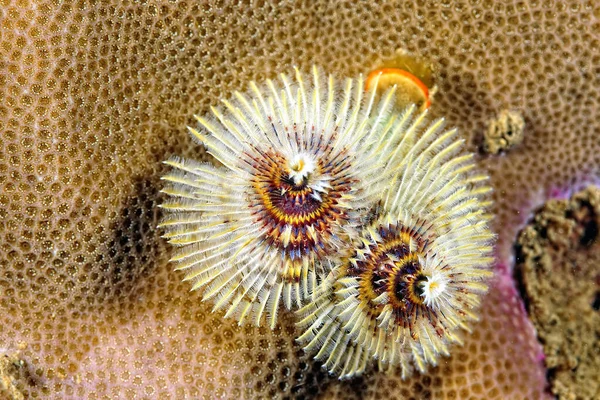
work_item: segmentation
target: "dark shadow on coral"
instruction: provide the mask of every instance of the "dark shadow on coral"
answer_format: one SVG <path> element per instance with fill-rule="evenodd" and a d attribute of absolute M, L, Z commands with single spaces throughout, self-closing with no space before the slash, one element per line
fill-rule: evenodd
<path fill-rule="evenodd" d="M 132 179 L 132 191 L 120 209 L 118 218 L 109 225 L 110 236 L 103 246 L 103 255 L 99 257 L 102 268 L 103 276 L 98 289 L 102 291 L 104 300 L 118 300 L 132 295 L 144 279 L 150 275 L 157 268 L 157 261 L 160 250 L 160 233 L 156 228 L 159 217 L 158 205 L 159 201 L 159 182 L 157 178 L 136 177 Z"/>
<path fill-rule="evenodd" d="M 522 266 L 526 258 L 523 253 L 523 246 L 517 242 L 514 246 L 515 262 L 515 267 L 513 272 L 516 288 L 523 302 L 526 312 L 530 315 L 531 300 L 528 296 L 524 281 L 524 271 Z M 536 262 L 536 260 L 532 260 L 532 262 Z"/>
<path fill-rule="evenodd" d="M 583 212 L 570 211 L 566 215 L 567 217 L 578 221 L 582 231 L 579 240 L 580 245 L 584 247 L 591 247 L 598 238 L 599 232 L 598 220 L 600 220 L 599 216 L 595 212 L 593 205 L 588 202 L 582 206 Z"/>
<path fill-rule="evenodd" d="M 600 309 L 600 291 L 596 292 L 596 293 L 591 305 L 594 310 L 599 311 Z"/>

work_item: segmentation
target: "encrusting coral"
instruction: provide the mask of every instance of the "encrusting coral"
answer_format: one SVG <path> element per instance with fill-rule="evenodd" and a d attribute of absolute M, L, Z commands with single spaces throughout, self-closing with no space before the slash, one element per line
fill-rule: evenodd
<path fill-rule="evenodd" d="M 517 243 L 517 273 L 527 308 L 543 346 L 551 391 L 560 399 L 597 399 L 600 395 L 600 383 L 597 379 L 600 362 L 598 355 L 600 351 L 600 242 L 600 187 L 590 187 L 573 195 L 570 199 L 551 199 L 537 211 L 528 225 L 520 232 Z"/>
<path fill-rule="evenodd" d="M 546 378 L 539 345 L 511 278 L 512 251 L 516 236 L 533 209 L 552 196 L 600 177 L 599 115 L 600 93 L 600 9 L 594 1 L 457 1 L 373 2 L 336 1 L 235 3 L 227 1 L 201 2 L 72 2 L 5 0 L 0 2 L 0 347 L 5 354 L 15 354 L 20 342 L 28 344 L 19 355 L 28 371 L 12 383 L 27 398 L 128 398 L 279 397 L 536 399 L 544 397 Z M 488 172 L 494 192 L 491 228 L 498 236 L 496 272 L 498 276 L 481 303 L 480 319 L 463 343 L 438 365 L 408 379 L 367 371 L 358 379 L 342 382 L 330 378 L 294 341 L 299 332 L 285 311 L 280 314 L 276 328 L 237 326 L 237 322 L 212 311 L 169 264 L 169 246 L 160 236 L 156 206 L 162 203 L 160 177 L 168 171 L 160 162 L 174 155 L 206 161 L 212 159 L 189 139 L 185 126 L 195 124 L 192 114 L 209 112 L 208 107 L 253 80 L 262 81 L 296 65 L 305 72 L 315 63 L 338 76 L 356 76 L 382 66 L 375 60 L 393 57 L 399 47 L 430 63 L 438 90 L 429 111 L 432 119 L 443 114 L 449 126 L 457 127 L 469 151 L 477 150 L 486 122 L 503 110 L 519 110 L 528 126 L 519 150 L 497 157 L 477 158 L 478 167 Z"/>
<path fill-rule="evenodd" d="M 525 123 L 522 116 L 518 112 L 510 110 L 503 110 L 497 117 L 490 120 L 483 136 L 483 150 L 488 153 L 495 154 L 508 151 L 522 142 L 524 133 Z"/>

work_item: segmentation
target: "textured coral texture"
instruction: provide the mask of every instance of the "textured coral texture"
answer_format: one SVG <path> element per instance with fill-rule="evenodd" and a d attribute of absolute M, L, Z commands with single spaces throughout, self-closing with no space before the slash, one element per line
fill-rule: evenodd
<path fill-rule="evenodd" d="M 396 3 L 340 1 L 171 2 L 0 0 L 0 355 L 3 359 L 0 394 L 17 398 L 108 398 L 321 397 L 361 394 L 365 397 L 426 398 L 541 398 L 546 384 L 537 341 L 511 280 L 512 242 L 531 210 L 552 195 L 562 193 L 600 176 L 599 104 L 600 56 L 600 7 L 591 1 L 405 1 Z M 168 264 L 169 250 L 156 229 L 162 161 L 174 154 L 206 160 L 203 150 L 189 139 L 185 126 L 234 89 L 246 89 L 248 80 L 269 78 L 295 64 L 305 71 L 315 62 L 336 75 L 351 76 L 377 67 L 375 60 L 393 56 L 399 47 L 430 62 L 437 91 L 431 110 L 435 116 L 446 116 L 449 126 L 457 126 L 473 151 L 480 147 L 487 121 L 505 109 L 520 111 L 525 121 L 523 143 L 503 155 L 481 157 L 480 165 L 489 171 L 495 192 L 494 227 L 498 237 L 498 279 L 483 304 L 481 320 L 463 346 L 429 372 L 406 382 L 371 371 L 354 382 L 337 383 L 294 344 L 294 324 L 288 316 L 272 333 L 267 328 L 241 327 L 211 311 Z"/>
<path fill-rule="evenodd" d="M 535 217 L 518 236 L 517 273 L 529 313 L 543 345 L 551 390 L 560 399 L 598 399 L 600 395 L 600 382 L 597 378 L 600 367 L 600 312 L 600 242 L 599 238 L 600 216 L 600 188 L 591 187 L 566 200 L 552 199 L 536 212 Z"/>
<path fill-rule="evenodd" d="M 507 110 L 503 110 L 497 117 L 489 121 L 488 125 L 483 137 L 483 146 L 482 150 L 491 154 L 496 154 L 507 151 L 521 143 L 523 139 L 524 125 L 523 117 L 519 113 Z"/>

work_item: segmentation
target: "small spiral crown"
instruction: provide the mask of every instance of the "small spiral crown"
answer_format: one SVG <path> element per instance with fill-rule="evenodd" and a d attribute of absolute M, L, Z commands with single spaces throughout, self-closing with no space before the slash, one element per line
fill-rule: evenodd
<path fill-rule="evenodd" d="M 390 371 L 399 366 L 403 377 L 409 376 L 415 368 L 423 372 L 428 364 L 436 365 L 439 355 L 449 355 L 449 344 L 460 343 L 460 329 L 469 330 L 468 320 L 476 320 L 475 308 L 479 305 L 481 295 L 487 288 L 486 281 L 492 274 L 490 270 L 493 234 L 489 231 L 486 195 L 491 189 L 483 184 L 487 177 L 474 171 L 472 156 L 458 154 L 463 141 L 455 139 L 456 131 L 442 131 L 443 120 L 439 120 L 426 127 L 418 116 L 413 125 L 408 128 L 397 152 L 402 154 L 396 175 L 391 181 L 391 189 L 383 195 L 382 205 L 374 210 L 354 244 L 352 254 L 335 267 L 313 294 L 313 301 L 297 311 L 299 327 L 305 331 L 297 340 L 333 373 L 344 379 L 360 374 L 375 360 L 381 369 Z"/>
<path fill-rule="evenodd" d="M 179 248 L 172 260 L 179 270 L 188 271 L 185 279 L 194 281 L 193 289 L 204 288 L 204 298 L 241 322 L 251 318 L 258 325 L 265 314 L 273 328 L 281 299 L 288 309 L 301 304 L 341 258 L 350 255 L 352 239 L 358 236 L 359 228 L 369 211 L 385 191 L 394 172 L 393 161 L 398 154 L 393 151 L 402 139 L 409 116 L 392 114 L 394 89 L 381 96 L 373 89 L 365 92 L 363 77 L 338 84 L 331 76 L 325 79 L 316 67 L 311 76 L 305 76 L 296 69 L 295 80 L 282 74 L 278 83 L 269 80 L 263 89 L 251 82 L 249 94 L 235 93 L 234 99 L 223 101 L 224 109 L 212 108 L 213 117 L 196 117 L 201 128 L 189 130 L 223 166 L 219 167 L 174 157 L 165 163 L 174 169 L 162 178 L 168 183 L 163 191 L 170 197 L 161 207 L 167 211 L 161 226 L 170 242 Z"/>

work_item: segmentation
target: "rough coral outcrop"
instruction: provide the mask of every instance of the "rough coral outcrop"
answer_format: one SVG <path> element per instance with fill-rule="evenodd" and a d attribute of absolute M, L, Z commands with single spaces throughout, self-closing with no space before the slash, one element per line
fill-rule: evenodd
<path fill-rule="evenodd" d="M 161 161 L 174 153 L 201 158 L 204 151 L 190 142 L 184 126 L 192 123 L 192 117 L 253 79 L 262 80 L 296 64 L 305 70 L 314 62 L 341 76 L 352 76 L 378 66 L 375 60 L 392 56 L 399 47 L 430 61 L 438 90 L 431 111 L 434 116 L 446 116 L 448 126 L 457 126 L 474 151 L 486 121 L 504 109 L 519 109 L 529 126 L 520 150 L 480 161 L 491 175 L 496 195 L 494 229 L 499 236 L 498 259 L 508 266 L 514 237 L 531 209 L 552 193 L 600 176 L 599 120 L 600 8 L 592 2 L 487 1 L 351 2 L 184 2 L 171 3 L 118 1 L 94 2 L 16 1 L 0 0 L 0 348 L 13 355 L 20 341 L 28 344 L 19 357 L 27 364 L 29 377 L 15 381 L 16 389 L 28 398 L 172 397 L 225 395 L 243 397 L 307 395 L 327 389 L 328 378 L 296 346 L 284 323 L 272 333 L 223 322 L 193 295 L 168 264 L 167 247 L 155 231 Z M 514 305 L 516 331 L 497 330 L 503 353 L 485 351 L 476 336 L 467 337 L 462 351 L 435 373 L 421 377 L 422 386 L 392 380 L 385 384 L 401 397 L 419 397 L 420 387 L 435 384 L 439 395 L 457 397 L 463 393 L 484 399 L 495 386 L 498 398 L 536 398 L 544 390 L 543 370 L 536 357 L 520 349 L 535 349 L 536 340 L 516 299 L 499 285 L 491 290 L 481 325 L 498 313 L 497 303 Z M 347 392 L 356 384 L 374 393 L 382 378 L 375 373 L 356 383 L 331 385 Z M 516 384 L 487 379 L 486 364 L 512 371 Z M 480 356 L 486 358 L 467 380 L 461 372 Z"/>
<path fill-rule="evenodd" d="M 520 232 L 517 243 L 517 274 L 530 317 L 536 328 L 538 337 L 543 345 L 550 386 L 553 392 L 560 399 L 594 399 L 600 397 L 600 383 L 597 379 L 597 372 L 600 367 L 598 355 L 600 348 L 600 314 L 598 310 L 600 306 L 600 188 L 591 186 L 566 200 L 552 199 L 539 209 L 530 223 Z"/>
<path fill-rule="evenodd" d="M 509 110 L 502 110 L 496 118 L 492 118 L 489 122 L 483 136 L 483 151 L 492 154 L 497 154 L 508 151 L 522 142 L 524 133 L 525 125 L 523 118 L 518 112 Z"/>

